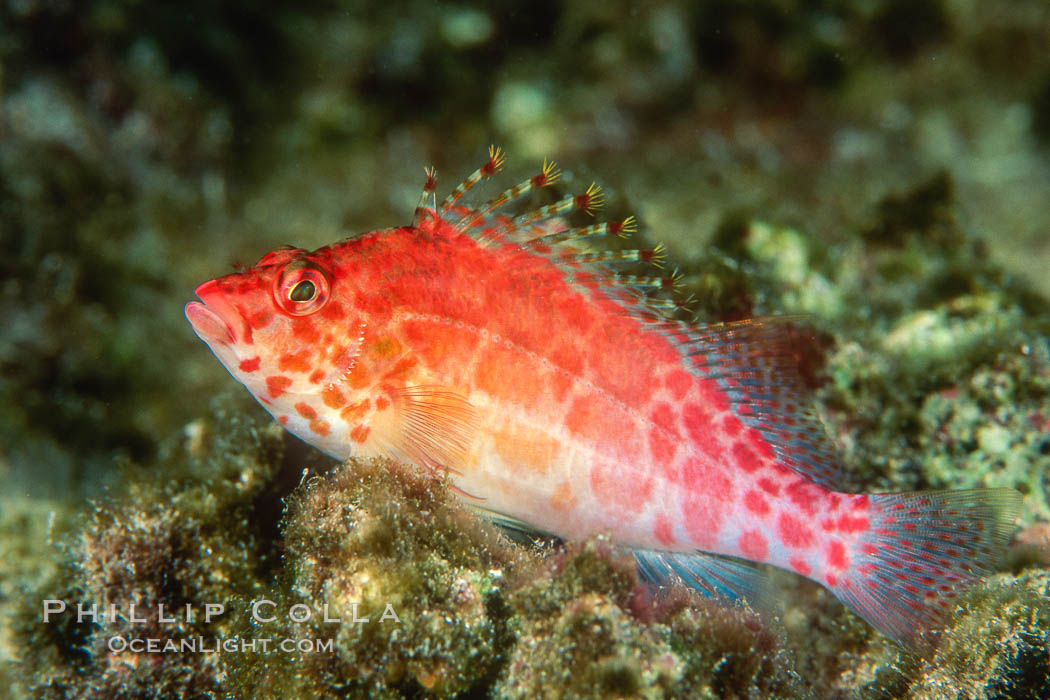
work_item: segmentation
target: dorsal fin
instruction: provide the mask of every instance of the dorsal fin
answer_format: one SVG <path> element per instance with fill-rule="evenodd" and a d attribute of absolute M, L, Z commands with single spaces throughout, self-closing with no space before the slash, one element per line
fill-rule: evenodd
<path fill-rule="evenodd" d="M 734 410 L 745 424 L 759 430 L 784 465 L 827 488 L 838 488 L 842 478 L 822 424 L 803 389 L 789 340 L 790 323 L 803 317 L 767 317 L 725 324 L 698 325 L 676 320 L 675 313 L 689 303 L 676 297 L 677 273 L 665 278 L 620 272 L 622 265 L 643 264 L 662 268 L 664 246 L 640 250 L 581 249 L 580 245 L 604 238 L 624 237 L 635 230 L 634 218 L 573 228 L 561 219 L 576 211 L 591 214 L 602 203 L 601 189 L 592 184 L 584 193 L 569 195 L 516 216 L 497 213 L 500 208 L 534 190 L 551 184 L 557 177 L 556 165 L 546 161 L 539 173 L 500 194 L 477 209 L 457 204 L 465 193 L 503 167 L 503 155 L 499 148 L 491 147 L 489 161 L 460 184 L 433 213 L 461 232 L 487 244 L 516 243 L 558 265 L 572 285 L 588 295 L 597 294 L 616 303 L 625 313 L 654 332 L 664 333 L 675 342 L 695 373 L 716 380 L 729 397 Z M 421 203 L 432 189 L 432 176 L 429 172 Z"/>
<path fill-rule="evenodd" d="M 717 380 L 728 395 L 737 414 L 745 424 L 760 431 L 784 465 L 827 488 L 842 489 L 842 480 L 837 458 L 822 422 L 803 388 L 790 333 L 791 324 L 806 318 L 801 316 L 755 318 L 731 323 L 692 327 L 685 332 L 689 345 L 689 354 L 696 369 L 705 376 Z"/>

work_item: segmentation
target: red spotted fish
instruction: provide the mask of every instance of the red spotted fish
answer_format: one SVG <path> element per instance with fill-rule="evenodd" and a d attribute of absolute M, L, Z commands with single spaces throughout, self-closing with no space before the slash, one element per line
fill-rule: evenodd
<path fill-rule="evenodd" d="M 1010 489 L 864 494 L 840 492 L 836 457 L 792 367 L 783 321 L 773 318 L 704 326 L 676 319 L 673 275 L 631 274 L 631 263 L 660 265 L 662 250 L 610 250 L 594 242 L 632 232 L 634 219 L 570 227 L 568 222 L 601 204 L 596 186 L 514 216 L 506 205 L 556 181 L 559 171 L 549 162 L 534 176 L 475 207 L 460 203 L 472 187 L 501 171 L 502 153 L 491 148 L 488 161 L 438 204 L 434 171 L 429 169 L 412 225 L 364 233 L 311 252 L 289 246 L 266 254 L 252 268 L 203 283 L 184 311 L 194 330 L 232 374 L 286 429 L 335 458 L 388 456 L 449 477 L 453 488 L 468 503 L 505 523 L 576 540 L 603 532 L 634 553 L 644 574 L 658 582 L 679 578 L 703 592 L 735 598 L 757 595 L 762 572 L 749 561 L 774 565 L 814 579 L 890 638 L 908 640 L 937 625 L 961 588 L 985 575 L 1011 534 L 1020 496 Z"/>

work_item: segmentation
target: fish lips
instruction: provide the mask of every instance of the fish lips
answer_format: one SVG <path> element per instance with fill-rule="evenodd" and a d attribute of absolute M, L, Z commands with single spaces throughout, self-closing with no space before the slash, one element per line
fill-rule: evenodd
<path fill-rule="evenodd" d="M 229 301 L 216 279 L 197 286 L 195 292 L 201 302 L 191 301 L 185 305 L 185 314 L 196 334 L 210 346 L 230 347 L 238 343 L 238 331 L 241 337 L 241 342 L 251 342 L 251 331 L 241 315 Z"/>

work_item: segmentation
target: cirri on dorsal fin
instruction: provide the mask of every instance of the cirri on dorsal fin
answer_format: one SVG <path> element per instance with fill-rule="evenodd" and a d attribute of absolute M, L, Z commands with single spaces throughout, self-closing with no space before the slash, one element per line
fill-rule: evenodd
<path fill-rule="evenodd" d="M 436 179 L 430 170 L 416 212 L 417 227 L 430 217 L 440 218 L 455 230 L 486 245 L 514 245 L 556 265 L 570 283 L 583 294 L 613 302 L 624 314 L 653 331 L 663 333 L 677 344 L 685 360 L 697 374 L 717 381 L 743 423 L 759 431 L 785 466 L 824 487 L 840 490 L 843 481 L 837 460 L 823 426 L 801 384 L 790 340 L 791 323 L 804 317 L 767 317 L 723 324 L 699 325 L 676 319 L 674 314 L 689 305 L 674 294 L 680 283 L 678 274 L 634 274 L 622 268 L 634 265 L 662 268 L 663 246 L 631 250 L 605 250 L 600 242 L 631 235 L 637 227 L 634 218 L 574 227 L 567 220 L 572 215 L 593 215 L 602 203 L 602 192 L 596 185 L 513 217 L 498 210 L 559 180 L 557 165 L 546 161 L 537 173 L 475 208 L 462 204 L 462 198 L 480 183 L 499 173 L 505 161 L 501 149 L 494 147 L 489 149 L 489 159 L 438 205 L 433 194 Z"/>

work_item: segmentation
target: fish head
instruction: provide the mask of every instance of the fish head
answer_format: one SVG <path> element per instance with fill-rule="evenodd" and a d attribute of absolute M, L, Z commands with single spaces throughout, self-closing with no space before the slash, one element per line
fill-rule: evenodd
<path fill-rule="evenodd" d="M 195 291 L 200 301 L 188 302 L 184 311 L 191 326 L 235 379 L 241 382 L 266 409 L 286 427 L 325 450 L 334 452 L 316 433 L 336 415 L 323 394 L 353 369 L 360 344 L 360 326 L 339 293 L 352 293 L 346 279 L 337 281 L 330 255 L 288 247 L 271 252 L 246 271 L 229 274 L 201 284 Z"/>

